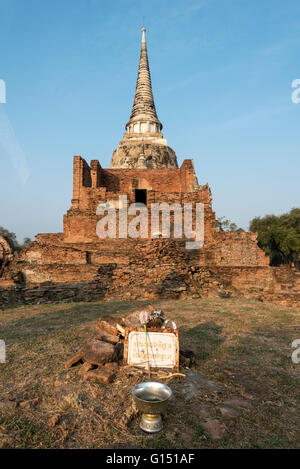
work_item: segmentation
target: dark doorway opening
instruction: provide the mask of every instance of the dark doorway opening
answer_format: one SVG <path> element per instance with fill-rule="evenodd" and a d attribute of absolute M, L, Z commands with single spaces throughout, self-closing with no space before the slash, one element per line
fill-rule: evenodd
<path fill-rule="evenodd" d="M 142 204 L 147 205 L 147 190 L 145 189 L 135 189 L 135 203 L 139 203 Z"/>
<path fill-rule="evenodd" d="M 87 251 L 86 252 L 86 262 L 87 264 L 91 264 L 91 252 Z"/>

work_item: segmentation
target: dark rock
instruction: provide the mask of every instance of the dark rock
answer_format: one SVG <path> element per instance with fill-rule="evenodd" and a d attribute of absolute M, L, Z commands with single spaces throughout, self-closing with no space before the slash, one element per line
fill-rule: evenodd
<path fill-rule="evenodd" d="M 105 363 L 112 361 L 114 355 L 115 349 L 113 345 L 103 341 L 95 339 L 90 339 L 81 347 L 80 352 L 84 360 L 89 363 L 100 366 Z"/>
<path fill-rule="evenodd" d="M 178 387 L 178 391 L 184 394 L 186 399 L 188 400 L 200 395 L 204 395 L 218 391 L 216 385 L 202 374 L 197 372 L 191 372 L 186 373 L 186 377 L 185 377 L 183 382 Z"/>
<path fill-rule="evenodd" d="M 86 372 L 85 372 L 83 377 L 84 381 L 90 381 L 102 384 L 108 384 L 113 381 L 113 380 L 115 376 L 115 371 L 112 369 L 107 368 L 109 367 L 102 367 Z"/>
<path fill-rule="evenodd" d="M 102 330 L 98 328 L 97 335 L 97 339 L 106 342 L 113 344 L 114 344 L 118 343 L 120 339 L 118 335 L 110 335 L 104 330 Z"/>
<path fill-rule="evenodd" d="M 79 363 L 82 359 L 82 353 L 79 351 L 67 360 L 65 364 L 65 368 L 69 368 Z"/>
<path fill-rule="evenodd" d="M 100 332 L 109 336 L 118 336 L 118 331 L 116 327 L 116 321 L 112 319 L 108 319 L 104 320 L 105 319 L 99 319 L 96 326 L 97 328 Z"/>

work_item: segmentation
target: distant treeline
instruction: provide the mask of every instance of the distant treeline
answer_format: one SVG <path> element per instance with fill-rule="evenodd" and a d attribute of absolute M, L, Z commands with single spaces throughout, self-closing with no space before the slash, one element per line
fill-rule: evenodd
<path fill-rule="evenodd" d="M 15 233 L 8 230 L 0 226 L 0 236 L 2 236 L 6 238 L 11 247 L 14 251 L 19 251 L 28 246 L 32 241 L 29 237 L 25 237 L 22 244 L 18 243 Z"/>
<path fill-rule="evenodd" d="M 250 231 L 258 232 L 258 245 L 264 250 L 266 254 L 270 256 L 270 265 L 278 265 L 283 263 L 288 264 L 294 264 L 300 267 L 300 208 L 294 208 L 289 212 L 279 216 L 271 215 L 267 215 L 261 218 L 256 216 L 249 224 Z"/>
<path fill-rule="evenodd" d="M 300 266 L 300 208 L 294 208 L 289 212 L 278 216 L 272 215 L 267 215 L 263 217 L 256 217 L 251 220 L 249 226 L 249 231 L 258 232 L 258 244 L 270 258 L 270 265 L 274 265 L 287 264 Z M 217 219 L 217 228 L 221 231 L 244 231 L 237 227 L 237 225 L 222 217 Z"/>

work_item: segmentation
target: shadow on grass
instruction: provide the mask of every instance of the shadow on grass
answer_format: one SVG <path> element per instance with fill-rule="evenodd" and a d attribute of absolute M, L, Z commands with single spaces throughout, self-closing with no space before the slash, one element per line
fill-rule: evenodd
<path fill-rule="evenodd" d="M 101 317 L 110 316 L 122 317 L 133 309 L 145 304 L 145 301 L 113 301 L 115 302 L 79 303 L 69 304 L 63 307 L 60 305 L 53 305 L 53 310 L 49 310 L 49 305 L 47 305 L 47 311 L 43 312 L 37 312 L 36 316 L 23 317 L 6 324 L 0 328 L 0 335 L 6 340 L 13 340 L 17 342 L 32 336 L 37 337 L 55 331 L 72 328 L 89 322 L 96 321 Z M 45 305 L 41 305 L 41 311 L 43 307 Z"/>
<path fill-rule="evenodd" d="M 216 353 L 220 346 L 225 340 L 225 336 L 221 335 L 222 331 L 222 327 L 213 322 L 206 322 L 189 329 L 181 329 L 182 342 L 183 348 L 190 348 L 195 352 L 196 358 L 202 360 L 206 360 L 212 353 Z"/>

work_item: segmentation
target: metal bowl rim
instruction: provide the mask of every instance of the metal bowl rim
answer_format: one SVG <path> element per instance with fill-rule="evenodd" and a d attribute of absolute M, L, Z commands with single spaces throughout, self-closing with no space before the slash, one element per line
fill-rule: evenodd
<path fill-rule="evenodd" d="M 143 385 L 148 384 L 159 386 L 161 386 L 161 387 L 169 392 L 169 396 L 168 396 L 164 399 L 156 402 L 156 404 L 161 403 L 163 403 L 170 399 L 173 393 L 170 387 L 163 383 L 155 382 L 147 381 L 149 382 L 143 382 L 139 383 L 132 388 L 132 393 L 133 397 L 139 401 L 147 404 L 152 402 L 154 401 L 150 401 L 142 399 L 135 394 L 134 391 Z"/>

